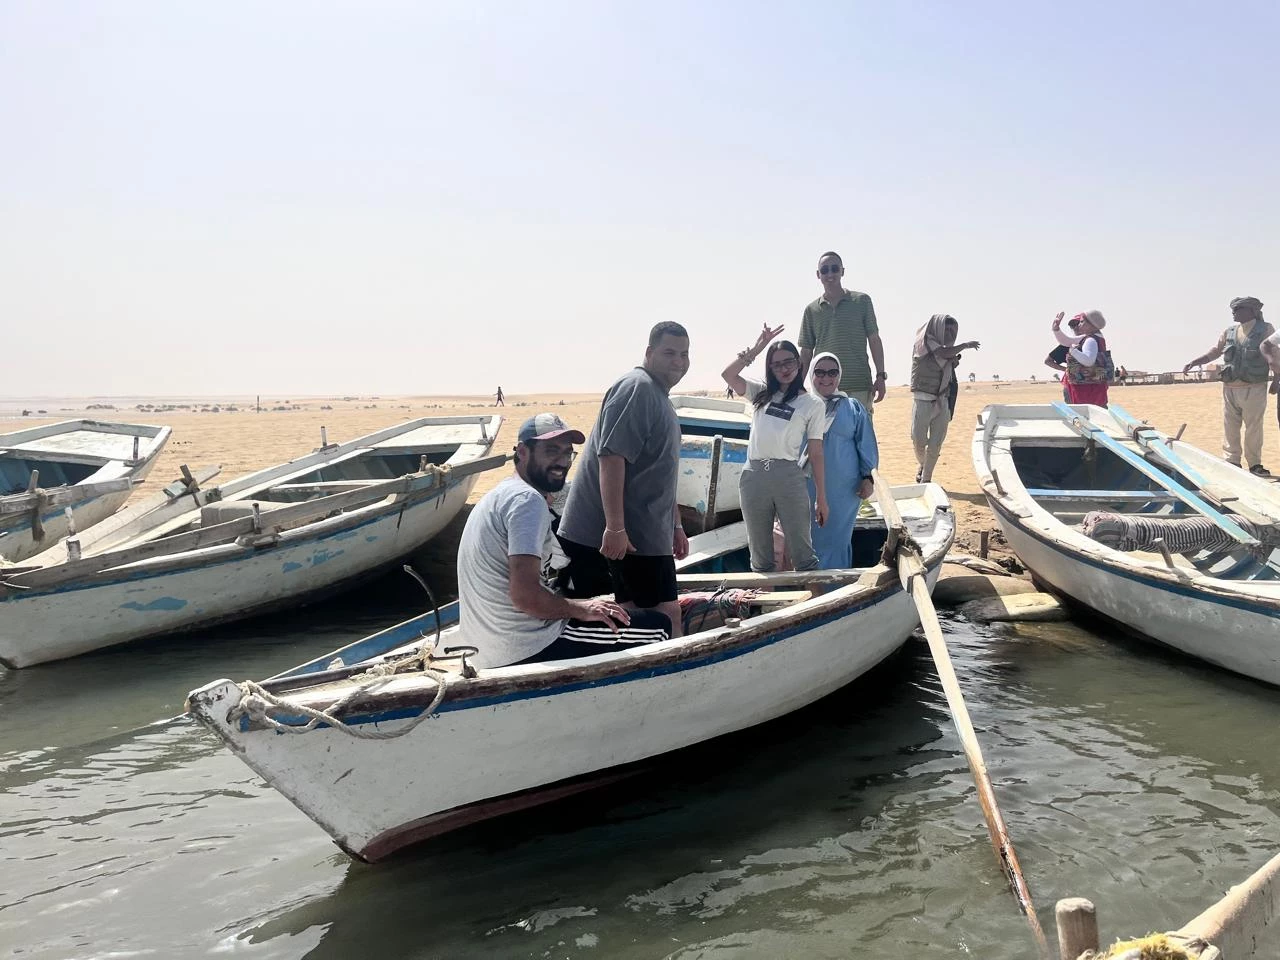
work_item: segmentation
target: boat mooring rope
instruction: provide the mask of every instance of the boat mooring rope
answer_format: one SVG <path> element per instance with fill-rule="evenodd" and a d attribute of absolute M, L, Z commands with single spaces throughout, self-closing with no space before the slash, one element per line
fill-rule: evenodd
<path fill-rule="evenodd" d="M 447 673 L 423 663 L 422 673 L 431 677 L 436 684 L 435 696 L 426 709 L 406 725 L 391 731 L 364 730 L 344 722 L 335 715 L 362 696 L 376 691 L 400 674 L 396 671 L 405 663 L 379 664 L 352 679 L 369 678 L 370 682 L 357 686 L 325 710 L 318 710 L 280 698 L 252 680 L 238 684 L 242 696 L 240 702 L 228 715 L 228 722 L 234 722 L 242 716 L 260 722 L 281 733 L 301 734 L 309 732 L 322 723 L 358 739 L 369 740 L 390 740 L 404 736 L 433 715 L 445 697 Z M 284 724 L 270 714 L 274 711 L 294 716 L 301 715 L 309 718 L 305 725 Z"/>

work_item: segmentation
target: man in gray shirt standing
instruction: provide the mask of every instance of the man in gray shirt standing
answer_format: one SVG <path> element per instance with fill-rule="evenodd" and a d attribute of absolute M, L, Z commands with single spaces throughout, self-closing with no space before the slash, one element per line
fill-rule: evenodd
<path fill-rule="evenodd" d="M 676 590 L 675 561 L 687 555 L 689 543 L 681 525 L 676 499 L 681 433 L 668 393 L 685 376 L 689 366 L 689 338 L 684 326 L 670 321 L 657 324 L 651 331 L 643 365 L 625 374 L 608 390 L 583 453 L 557 533 L 568 558 L 568 596 L 581 598 L 613 591 L 616 601 L 629 610 L 655 609 L 670 618 L 674 636 L 680 635 L 681 620 Z"/>

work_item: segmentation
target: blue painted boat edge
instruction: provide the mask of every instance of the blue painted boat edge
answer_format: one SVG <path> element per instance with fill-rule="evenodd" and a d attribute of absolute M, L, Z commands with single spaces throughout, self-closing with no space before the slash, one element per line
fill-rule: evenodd
<path fill-rule="evenodd" d="M 335 657 L 340 657 L 348 667 L 385 654 L 423 636 L 429 636 L 434 633 L 436 625 L 436 613 L 432 611 L 409 619 L 268 678 L 272 681 L 324 671 Z M 453 626 L 459 620 L 459 604 L 457 600 L 439 607 L 439 620 L 441 629 Z"/>

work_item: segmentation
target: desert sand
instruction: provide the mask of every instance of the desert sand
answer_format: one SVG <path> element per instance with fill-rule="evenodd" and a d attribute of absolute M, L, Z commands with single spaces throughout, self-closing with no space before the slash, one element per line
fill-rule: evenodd
<path fill-rule="evenodd" d="M 293 399 L 288 410 L 268 409 L 281 403 L 264 399 L 261 413 L 241 403 L 237 412 L 143 412 L 131 407 L 92 412 L 103 419 L 169 424 L 174 434 L 148 481 L 134 496 L 146 497 L 179 474 L 179 466 L 222 465 L 221 481 L 307 453 L 318 446 L 323 425 L 331 442 L 343 442 L 411 417 L 497 413 L 506 417 L 494 452 L 511 450 L 520 421 L 537 411 L 553 410 L 571 425 L 589 433 L 597 413 L 601 395 L 540 394 L 507 396 L 505 407 L 494 408 L 492 397 L 418 397 L 347 399 Z M 1047 403 L 1062 396 L 1055 383 L 987 383 L 961 385 L 955 417 L 934 477 L 950 493 L 958 522 L 957 551 L 977 552 L 980 532 L 997 528 L 974 478 L 970 446 L 977 414 L 990 403 Z M 1172 434 L 1186 422 L 1184 439 L 1211 452 L 1220 453 L 1222 429 L 1220 385 L 1209 383 L 1113 387 L 1110 398 L 1133 414 Z M 883 475 L 892 483 L 912 482 L 917 469 L 908 432 L 912 404 L 906 386 L 891 387 L 885 401 L 876 406 L 875 419 Z M 1280 472 L 1275 412 L 1268 412 L 1263 462 Z M 508 474 L 508 467 L 481 475 L 472 495 L 473 502 Z M 0 422 L 0 433 L 52 419 L 24 418 Z M 991 550 L 1000 553 L 998 537 Z"/>

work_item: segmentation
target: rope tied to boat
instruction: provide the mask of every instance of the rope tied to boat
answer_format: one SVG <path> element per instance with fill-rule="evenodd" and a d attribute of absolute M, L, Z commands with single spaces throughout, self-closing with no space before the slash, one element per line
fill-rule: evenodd
<path fill-rule="evenodd" d="M 269 727 L 279 733 L 300 734 L 310 732 L 322 723 L 360 740 L 392 740 L 406 735 L 435 714 L 445 696 L 447 672 L 428 666 L 427 655 L 416 654 L 405 660 L 374 665 L 351 680 L 367 678 L 370 682 L 358 685 L 326 709 L 322 710 L 291 702 L 272 693 L 256 682 L 245 681 L 237 685 L 241 692 L 241 700 L 228 714 L 228 723 L 236 723 L 242 716 Z M 338 718 L 337 714 L 362 697 L 377 691 L 399 675 L 402 667 L 411 659 L 422 664 L 421 674 L 431 677 L 437 686 L 431 703 L 405 726 L 389 731 L 363 730 Z M 308 718 L 308 722 L 301 725 L 286 723 L 275 718 L 273 712 L 295 717 L 300 715 Z"/>
<path fill-rule="evenodd" d="M 1241 546 L 1239 542 L 1211 520 L 1205 517 L 1171 518 L 1147 517 L 1091 510 L 1084 518 L 1081 527 L 1085 535 L 1104 545 L 1123 552 L 1156 550 L 1156 539 L 1162 539 L 1171 552 L 1185 554 L 1206 550 L 1214 551 L 1231 549 Z M 1260 542 L 1261 547 L 1249 550 L 1255 557 L 1264 558 L 1275 548 L 1273 532 L 1232 513 L 1229 519 Z"/>

